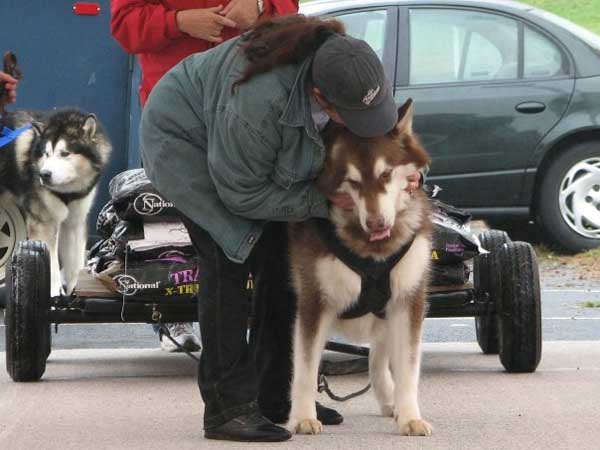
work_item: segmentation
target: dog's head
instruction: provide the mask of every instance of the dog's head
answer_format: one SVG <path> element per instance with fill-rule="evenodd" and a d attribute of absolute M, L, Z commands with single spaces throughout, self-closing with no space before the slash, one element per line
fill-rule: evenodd
<path fill-rule="evenodd" d="M 390 231 L 394 226 L 397 216 L 409 207 L 413 197 L 406 189 L 408 185 L 407 177 L 429 163 L 429 157 L 413 133 L 412 124 L 413 113 L 412 100 L 408 100 L 399 110 L 399 119 L 396 127 L 385 136 L 370 138 L 359 138 L 343 127 L 335 125 L 326 130 L 324 137 L 327 153 L 324 169 L 318 180 L 319 189 L 327 196 L 337 192 L 349 193 L 354 201 L 354 209 L 348 212 L 332 206 L 332 214 L 340 226 L 340 221 L 347 223 L 358 220 L 366 239 L 370 242 L 384 240 L 390 237 Z"/>
<path fill-rule="evenodd" d="M 90 184 L 96 182 L 101 171 L 106 164 L 110 153 L 110 145 L 106 140 L 95 115 L 73 110 L 66 110 L 56 112 L 49 116 L 48 120 L 43 129 L 37 129 L 39 139 L 36 151 L 37 167 L 41 184 L 53 191 L 61 193 L 79 192 L 85 190 Z"/>

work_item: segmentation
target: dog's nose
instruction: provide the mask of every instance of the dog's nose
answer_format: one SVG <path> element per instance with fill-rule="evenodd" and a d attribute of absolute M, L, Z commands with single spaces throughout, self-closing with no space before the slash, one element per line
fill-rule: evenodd
<path fill-rule="evenodd" d="M 43 181 L 48 181 L 50 180 L 52 176 L 52 172 L 47 170 L 44 170 L 40 171 L 40 177 L 41 177 Z"/>
<path fill-rule="evenodd" d="M 383 230 L 386 228 L 386 224 L 385 219 L 382 215 L 379 215 L 379 216 L 367 218 L 366 224 L 369 230 L 374 232 Z"/>

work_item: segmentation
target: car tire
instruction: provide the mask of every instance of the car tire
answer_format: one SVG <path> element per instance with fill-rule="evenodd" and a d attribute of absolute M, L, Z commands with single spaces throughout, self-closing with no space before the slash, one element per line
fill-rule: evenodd
<path fill-rule="evenodd" d="M 523 242 L 511 242 L 501 247 L 499 251 L 499 277 L 501 292 L 498 304 L 499 332 L 499 352 L 501 363 L 508 372 L 534 372 L 540 362 L 542 345 L 541 311 L 539 274 L 535 252 L 530 244 Z"/>
<path fill-rule="evenodd" d="M 600 246 L 600 210 L 600 141 L 587 141 L 574 145 L 556 158 L 544 173 L 536 203 L 536 216 L 550 245 L 559 247 L 570 252 L 578 252 L 588 250 Z M 577 215 L 582 217 L 581 221 L 576 220 Z M 593 223 L 585 218 L 593 219 Z"/>
<path fill-rule="evenodd" d="M 26 226 L 24 217 L 19 208 L 11 201 L 6 198 L 1 198 L 0 201 L 0 308 L 5 308 L 5 289 L 6 267 L 18 242 L 27 238 Z"/>
<path fill-rule="evenodd" d="M 506 232 L 498 230 L 487 230 L 478 236 L 482 247 L 490 252 L 489 254 L 480 255 L 474 258 L 473 269 L 475 288 L 479 299 L 483 298 L 487 295 L 487 303 L 489 306 L 486 311 L 485 315 L 475 317 L 475 325 L 477 341 L 481 349 L 484 354 L 498 354 L 499 350 L 498 323 L 498 319 L 495 307 L 499 293 L 497 286 L 491 284 L 498 269 L 494 263 L 498 259 L 496 256 L 499 249 L 505 243 L 511 242 L 510 238 Z"/>
<path fill-rule="evenodd" d="M 15 382 L 38 381 L 45 371 L 47 358 L 50 353 L 50 324 L 48 319 L 50 295 L 50 266 L 49 255 L 46 245 L 40 241 L 20 241 L 17 246 L 7 267 L 7 301 L 5 315 L 6 366 L 9 374 Z"/>

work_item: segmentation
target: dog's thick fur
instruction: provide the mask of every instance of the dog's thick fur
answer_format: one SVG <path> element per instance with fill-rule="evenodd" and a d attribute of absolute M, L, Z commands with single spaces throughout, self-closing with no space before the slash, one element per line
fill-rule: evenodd
<path fill-rule="evenodd" d="M 0 194 L 4 200 L 14 201 L 24 213 L 27 226 L 28 239 L 43 240 L 48 246 L 51 263 L 51 295 L 56 296 L 62 293 L 71 293 L 74 289 L 79 271 L 84 267 L 85 249 L 87 234 L 87 216 L 94 200 L 98 180 L 108 161 L 112 149 L 106 134 L 94 115 L 70 109 L 57 111 L 47 114 L 24 111 L 16 111 L 5 116 L 5 126 L 15 129 L 32 122 L 33 127 L 19 136 L 15 141 L 0 149 Z"/>
<path fill-rule="evenodd" d="M 320 357 L 328 336 L 333 329 L 356 341 L 371 343 L 369 362 L 371 384 L 383 415 L 394 417 L 400 433 L 404 435 L 431 435 L 432 428 L 421 416 L 417 400 L 417 392 L 420 368 L 421 328 L 425 313 L 432 227 L 429 218 L 429 203 L 423 191 L 407 192 L 407 176 L 428 163 L 428 156 L 412 132 L 412 108 L 410 100 L 399 111 L 399 121 L 395 129 L 383 137 L 364 139 L 352 135 L 342 127 L 335 126 L 325 132 L 327 156 L 324 170 L 318 182 L 323 193 L 345 192 L 351 195 L 355 204 L 353 211 L 332 207 L 329 215 L 342 242 L 357 255 L 382 261 L 395 253 L 415 235 L 414 241 L 405 255 L 392 269 L 390 279 L 392 296 L 385 309 L 385 320 L 370 313 L 357 319 L 338 319 L 339 315 L 357 301 L 361 290 L 361 278 L 331 253 L 319 236 L 314 221 L 290 225 L 290 248 L 293 283 L 298 299 L 298 308 L 294 331 L 293 356 L 294 371 L 291 394 L 292 406 L 288 427 L 293 432 L 317 434 L 323 429 L 316 417 L 315 401 Z"/>

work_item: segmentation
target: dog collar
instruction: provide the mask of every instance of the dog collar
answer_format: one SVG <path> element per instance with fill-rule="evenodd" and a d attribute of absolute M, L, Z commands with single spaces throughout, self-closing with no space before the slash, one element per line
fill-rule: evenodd
<path fill-rule="evenodd" d="M 81 199 L 89 195 L 96 185 L 99 179 L 99 175 L 94 178 L 94 179 L 89 188 L 84 191 L 80 192 L 66 193 L 62 193 L 51 191 L 50 192 L 62 201 L 66 205 L 75 200 Z"/>
<path fill-rule="evenodd" d="M 28 130 L 32 128 L 32 124 L 28 124 L 20 128 L 14 130 L 7 127 L 1 126 L 0 129 L 0 148 L 4 147 L 14 141 L 23 133 Z"/>
<path fill-rule="evenodd" d="M 377 261 L 370 257 L 364 258 L 357 255 L 345 246 L 337 234 L 333 223 L 325 219 L 315 219 L 319 235 L 330 251 L 347 266 L 361 277 L 361 291 L 358 301 L 338 316 L 341 319 L 352 319 L 371 313 L 380 318 L 385 318 L 385 309 L 391 296 L 390 277 L 391 270 L 407 253 L 415 239 L 416 234 L 394 254 L 382 261 Z"/>

